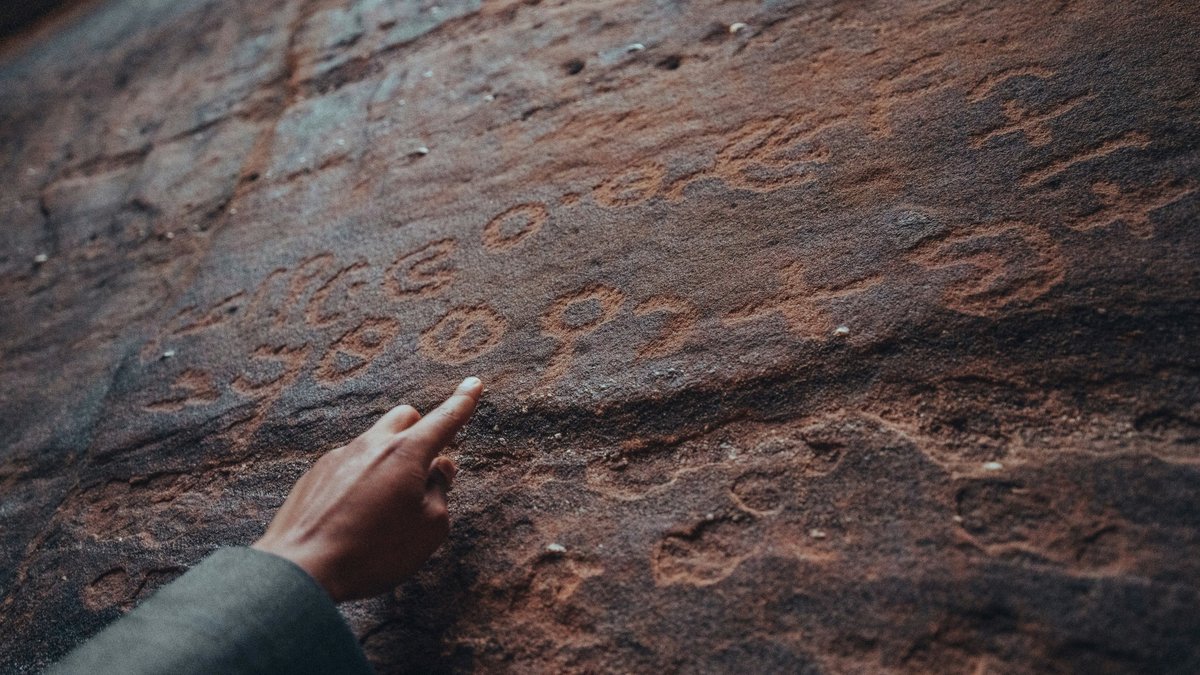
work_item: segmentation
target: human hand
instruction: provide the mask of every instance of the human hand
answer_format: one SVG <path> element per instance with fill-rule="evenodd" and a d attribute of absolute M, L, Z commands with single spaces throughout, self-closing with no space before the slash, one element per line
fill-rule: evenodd
<path fill-rule="evenodd" d="M 324 454 L 297 482 L 263 536 L 251 547 L 289 559 L 310 574 L 336 602 L 367 597 L 388 591 L 413 574 L 448 536 L 449 524 L 446 496 L 458 469 L 451 459 L 437 456 L 471 417 L 482 390 L 481 380 L 471 377 L 462 382 L 451 397 L 423 419 L 412 406 L 401 405 L 384 414 L 370 429 L 346 445 Z"/>

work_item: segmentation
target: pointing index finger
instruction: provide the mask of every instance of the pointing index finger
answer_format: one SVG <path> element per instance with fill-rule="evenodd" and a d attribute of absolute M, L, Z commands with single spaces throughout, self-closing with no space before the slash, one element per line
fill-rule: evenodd
<path fill-rule="evenodd" d="M 462 382 L 451 396 L 434 410 L 407 429 L 404 433 L 423 449 L 426 461 L 431 461 L 454 437 L 457 432 L 467 423 L 474 411 L 482 390 L 482 383 L 477 377 L 468 377 Z"/>

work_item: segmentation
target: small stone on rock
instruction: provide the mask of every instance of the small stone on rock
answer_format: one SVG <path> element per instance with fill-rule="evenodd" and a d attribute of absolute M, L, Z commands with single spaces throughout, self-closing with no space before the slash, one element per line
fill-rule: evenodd
<path fill-rule="evenodd" d="M 997 471 L 1003 469 L 1003 465 L 999 462 L 991 461 L 983 464 L 983 469 L 991 471 Z"/>
<path fill-rule="evenodd" d="M 558 554 L 562 554 L 566 552 L 566 547 L 560 544 L 556 543 L 550 543 L 546 548 L 547 552 Z"/>
<path fill-rule="evenodd" d="M 729 25 L 729 29 L 728 29 L 731 34 L 735 34 L 749 27 L 746 23 L 736 22 Z"/>
<path fill-rule="evenodd" d="M 625 48 L 627 52 L 633 52 L 645 50 L 645 46 L 641 43 L 632 43 Z"/>
<path fill-rule="evenodd" d="M 834 334 L 838 336 L 845 336 L 850 334 L 850 330 L 848 326 L 843 325 L 838 327 L 834 330 Z"/>
<path fill-rule="evenodd" d="M 34 263 L 38 264 L 42 264 L 48 261 L 48 255 L 44 253 L 40 253 L 35 255 L 33 259 Z"/>
<path fill-rule="evenodd" d="M 823 539 L 827 536 L 825 532 L 819 529 L 812 529 L 809 533 L 810 537 L 817 539 Z"/>
<path fill-rule="evenodd" d="M 176 354 L 176 350 L 167 350 L 162 353 L 162 358 L 165 359 L 173 358 Z"/>

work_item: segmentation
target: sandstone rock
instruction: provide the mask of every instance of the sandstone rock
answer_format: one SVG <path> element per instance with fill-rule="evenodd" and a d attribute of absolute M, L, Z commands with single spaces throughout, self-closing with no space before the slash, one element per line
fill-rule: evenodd
<path fill-rule="evenodd" d="M 451 542 L 397 594 L 344 607 L 380 672 L 967 672 L 1194 672 L 1200 669 L 1200 373 L 1200 237 L 1200 97 L 1200 10 L 1186 3 L 1010 2 L 551 3 L 107 0 L 9 38 L 0 50 L 0 291 L 6 314 L 0 336 L 0 670 L 24 672 L 48 664 L 218 546 L 252 542 L 306 466 L 401 400 L 427 409 L 465 374 L 485 379 L 486 401 L 450 454 L 462 464 Z"/>

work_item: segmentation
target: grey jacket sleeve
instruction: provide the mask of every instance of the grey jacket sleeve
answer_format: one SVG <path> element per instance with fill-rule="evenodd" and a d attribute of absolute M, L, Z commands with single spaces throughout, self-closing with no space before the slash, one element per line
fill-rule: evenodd
<path fill-rule="evenodd" d="M 78 648 L 50 669 L 50 673 L 365 673 L 372 672 L 356 640 L 327 593 L 306 572 L 285 559 L 249 548 L 221 548 L 174 582 L 161 589 L 139 607 Z"/>

